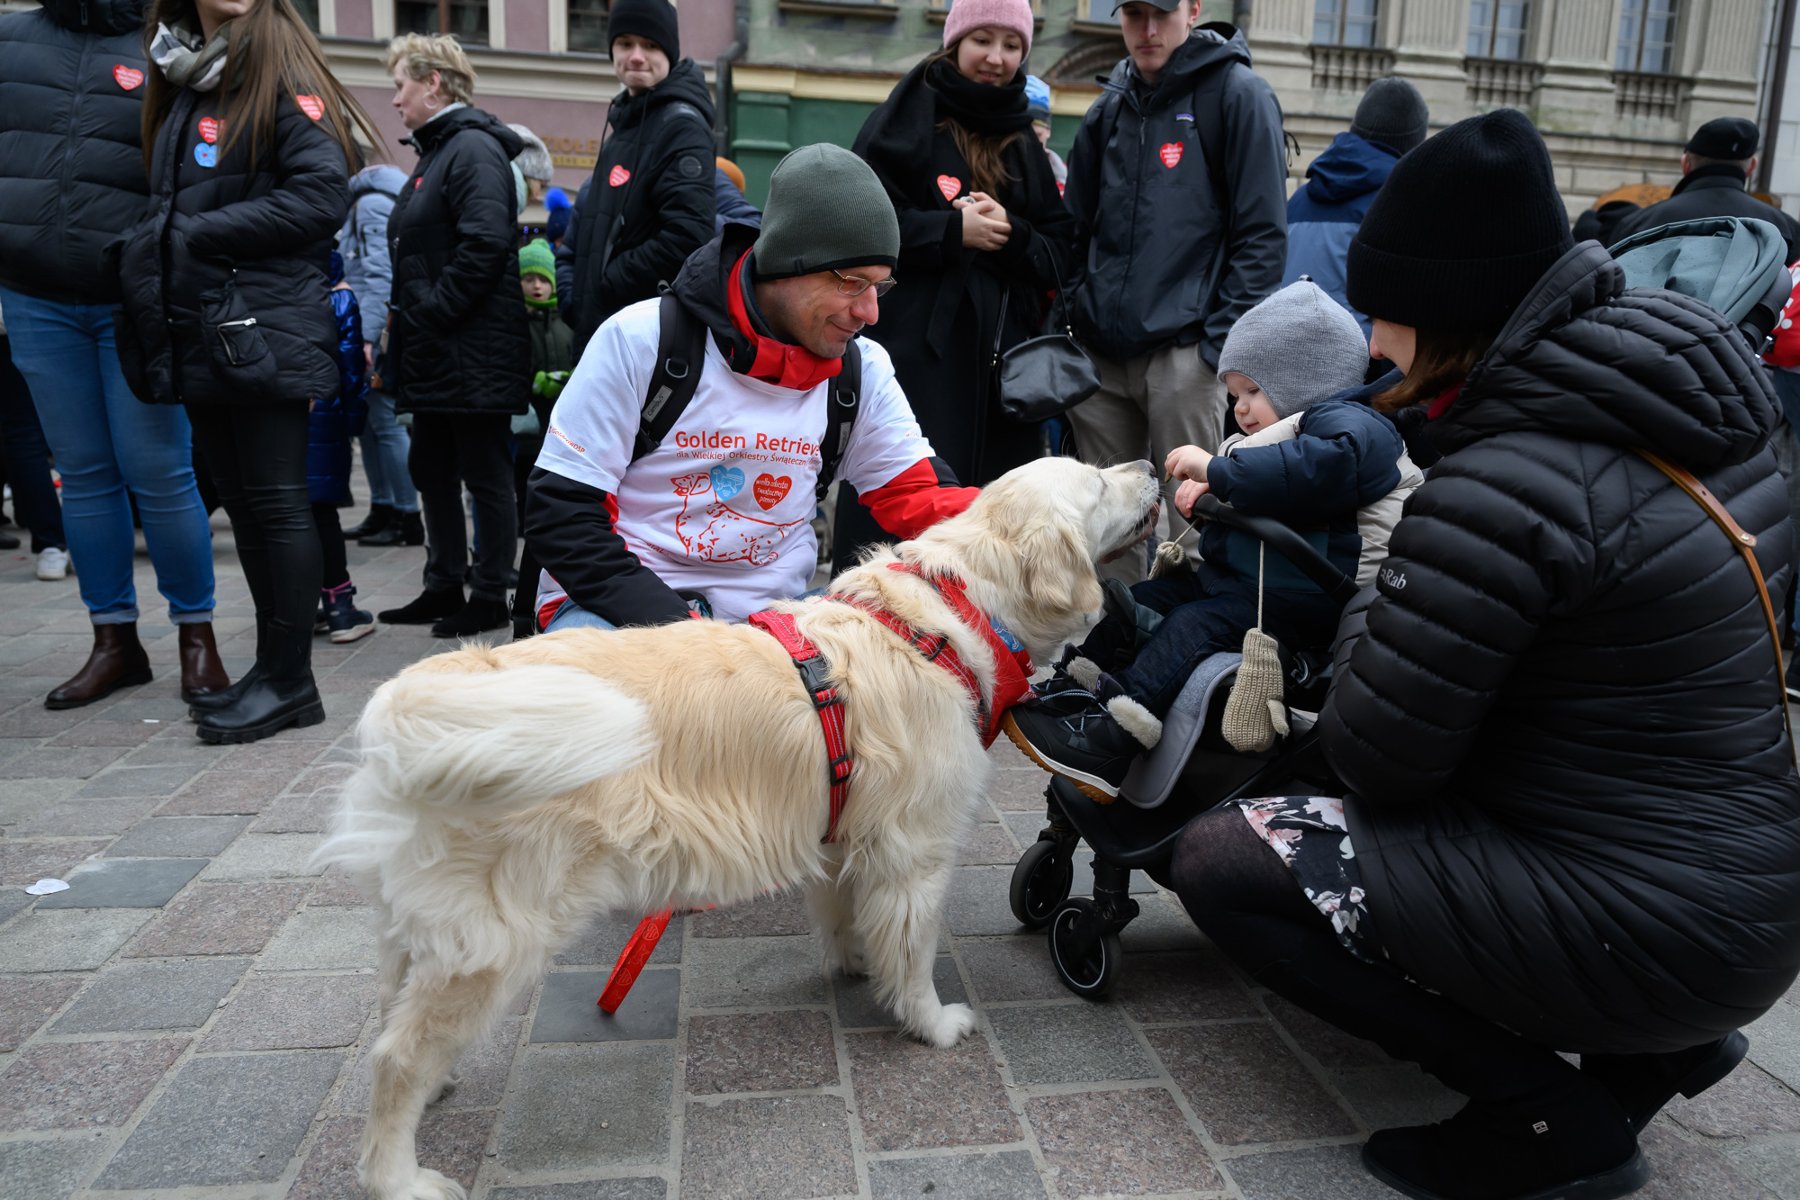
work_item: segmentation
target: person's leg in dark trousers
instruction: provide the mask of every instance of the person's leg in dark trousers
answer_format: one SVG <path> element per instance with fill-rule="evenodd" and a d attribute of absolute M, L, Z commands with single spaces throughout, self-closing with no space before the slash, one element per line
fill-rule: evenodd
<path fill-rule="evenodd" d="M 354 605 L 355 589 L 350 578 L 346 554 L 346 533 L 342 527 L 338 507 L 333 501 L 313 502 L 311 509 L 320 544 L 322 569 L 318 611 L 314 633 L 326 632 L 334 644 L 345 644 L 375 632 L 374 616 Z"/>
<path fill-rule="evenodd" d="M 516 640 L 536 634 L 536 595 L 540 567 L 527 542 L 522 542 L 512 607 L 513 635 Z M 514 492 L 518 527 L 522 532 L 529 474 L 542 447 L 542 437 L 520 437 L 515 440 L 513 459 Z"/>
<path fill-rule="evenodd" d="M 423 593 L 405 606 L 380 612 L 379 619 L 386 624 L 430 624 L 460 612 L 464 606 L 463 588 L 468 567 L 467 528 L 461 502 L 461 480 L 458 473 L 455 434 L 457 417 L 451 414 L 417 413 L 413 418 L 408 455 L 409 473 L 419 496 L 425 526 L 426 558 Z"/>
<path fill-rule="evenodd" d="M 1396 1173 L 1424 1194 L 1487 1200 L 1523 1195 L 1559 1183 L 1642 1166 L 1626 1112 L 1607 1090 L 1546 1047 L 1538 1046 L 1409 981 L 1396 966 L 1356 957 L 1340 943 L 1328 920 L 1307 899 L 1287 866 L 1232 804 L 1197 818 L 1182 835 L 1170 863 L 1168 882 L 1202 932 L 1258 983 L 1355 1036 L 1373 1041 L 1396 1058 L 1412 1061 L 1471 1099 L 1470 1105 L 1444 1125 L 1378 1132 L 1365 1150 L 1365 1161 L 1384 1178 Z"/>
<path fill-rule="evenodd" d="M 460 637 L 510 626 L 511 616 L 505 596 L 514 579 L 513 566 L 518 534 L 518 514 L 514 490 L 509 416 L 504 414 L 460 414 L 450 417 L 456 472 L 472 498 L 476 548 L 469 580 L 469 598 L 463 608 L 432 625 L 432 634 L 439 637 Z M 460 489 L 456 517 L 461 521 Z M 428 529 L 434 527 L 428 514 Z"/>
<path fill-rule="evenodd" d="M 65 556 L 62 573 L 47 573 L 44 552 L 53 549 L 66 556 L 67 547 L 60 504 L 50 472 L 48 447 L 25 380 L 11 361 L 9 343 L 0 337 L 0 357 L 0 450 L 14 498 L 14 516 L 17 524 L 31 532 L 31 552 L 40 556 L 39 578 L 61 578 L 67 569 Z"/>
<path fill-rule="evenodd" d="M 303 402 L 231 409 L 189 406 L 196 444 L 206 458 L 231 523 L 237 548 L 256 607 L 259 634 L 256 666 L 232 701 L 224 707 L 201 711 L 195 721 L 200 738 L 213 743 L 256 741 L 293 725 L 318 724 L 325 716 L 310 668 L 311 640 L 322 568 L 320 544 L 309 500 L 306 470 L 308 411 Z"/>

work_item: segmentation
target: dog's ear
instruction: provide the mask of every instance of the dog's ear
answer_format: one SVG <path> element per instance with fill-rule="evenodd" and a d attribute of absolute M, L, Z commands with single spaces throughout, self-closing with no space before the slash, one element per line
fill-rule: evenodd
<path fill-rule="evenodd" d="M 1099 609 L 1103 597 L 1083 524 L 1070 519 L 1052 504 L 1048 519 L 1038 523 L 1022 536 L 1017 544 L 1029 604 L 1042 619 L 1059 625 L 1077 615 Z"/>

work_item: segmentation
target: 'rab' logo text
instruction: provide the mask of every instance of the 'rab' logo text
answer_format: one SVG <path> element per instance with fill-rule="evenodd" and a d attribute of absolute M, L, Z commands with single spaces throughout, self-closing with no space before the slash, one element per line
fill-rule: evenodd
<path fill-rule="evenodd" d="M 1384 567 L 1380 572 L 1380 581 L 1395 591 L 1403 590 L 1407 584 L 1407 579 L 1403 573 Z"/>

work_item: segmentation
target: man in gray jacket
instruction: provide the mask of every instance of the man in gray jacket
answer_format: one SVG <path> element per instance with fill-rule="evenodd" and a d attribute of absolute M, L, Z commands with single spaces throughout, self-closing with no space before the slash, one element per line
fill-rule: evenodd
<path fill-rule="evenodd" d="M 1070 281 L 1074 330 L 1100 366 L 1101 390 L 1070 412 L 1080 452 L 1088 462 L 1163 461 L 1170 449 L 1186 443 L 1214 450 L 1222 438 L 1226 404 L 1215 370 L 1219 351 L 1234 321 L 1279 286 L 1286 257 L 1286 161 L 1280 109 L 1270 85 L 1252 71 L 1245 38 L 1231 26 L 1214 22 L 1197 29 L 1198 0 L 1124 0 L 1115 7 L 1128 53 L 1083 121 L 1070 156 L 1066 202 L 1077 217 L 1080 279 Z M 1143 577 L 1145 562 L 1129 555 L 1106 570 L 1129 583 Z"/>

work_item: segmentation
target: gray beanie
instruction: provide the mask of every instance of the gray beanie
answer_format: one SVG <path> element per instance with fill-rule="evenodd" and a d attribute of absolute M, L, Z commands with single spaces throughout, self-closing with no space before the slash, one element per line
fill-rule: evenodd
<path fill-rule="evenodd" d="M 1228 334 L 1218 360 L 1218 373 L 1237 372 L 1253 380 L 1263 391 L 1278 417 L 1286 418 L 1320 400 L 1362 384 L 1370 361 L 1366 339 L 1352 314 L 1313 282 L 1304 278 L 1267 297 L 1237 320 Z"/>
<path fill-rule="evenodd" d="M 900 242 L 897 217 L 892 203 L 871 167 L 854 153 L 839 146 L 821 143 L 797 148 L 781 159 L 772 173 L 759 236 L 755 242 L 753 265 L 758 279 L 775 279 L 855 266 L 896 266 Z"/>
<path fill-rule="evenodd" d="M 553 179 L 554 167 L 550 152 L 542 140 L 529 128 L 520 124 L 509 124 L 508 128 L 521 137 L 526 145 L 513 160 L 525 178 L 548 182 Z"/>
<path fill-rule="evenodd" d="M 1412 83 L 1400 77 L 1384 77 L 1371 82 L 1359 103 L 1350 126 L 1351 133 L 1404 154 L 1424 141 L 1428 132 L 1429 111 L 1423 97 Z"/>

